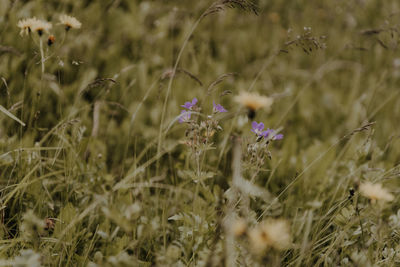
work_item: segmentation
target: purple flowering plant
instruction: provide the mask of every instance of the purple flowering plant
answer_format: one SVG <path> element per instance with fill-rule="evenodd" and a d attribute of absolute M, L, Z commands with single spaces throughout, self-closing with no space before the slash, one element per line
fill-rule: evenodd
<path fill-rule="evenodd" d="M 224 113 L 228 112 L 221 104 L 217 104 L 213 101 L 213 107 L 211 115 L 205 115 L 201 113 L 201 109 L 197 98 L 194 98 L 190 101 L 188 101 L 181 105 L 182 108 L 181 113 L 178 118 L 178 123 L 185 123 L 188 127 L 185 134 L 186 138 L 184 143 L 191 147 L 192 151 L 197 153 L 209 149 L 212 144 L 211 139 L 217 131 L 222 130 L 220 125 L 219 120 L 215 115 L 219 113 Z"/>
<path fill-rule="evenodd" d="M 187 101 L 182 105 L 180 106 L 184 108 L 184 110 L 181 110 L 181 114 L 179 117 L 178 122 L 181 123 L 186 123 L 190 122 L 191 117 L 192 113 L 191 111 L 199 110 L 197 106 L 198 100 L 197 98 L 193 98 L 192 101 Z"/>
<path fill-rule="evenodd" d="M 258 138 L 263 138 L 267 139 L 268 138 L 274 140 L 279 140 L 283 139 L 283 134 L 276 134 L 276 135 L 273 133 L 277 131 L 273 129 L 268 129 L 264 131 L 264 125 L 262 122 L 258 123 L 255 121 L 252 122 L 252 127 L 251 131 L 256 134 Z"/>
<path fill-rule="evenodd" d="M 271 154 L 268 148 L 268 146 L 271 140 L 279 140 L 283 139 L 283 134 L 277 134 L 277 131 L 269 128 L 265 129 L 264 123 L 260 122 L 253 121 L 251 125 L 252 126 L 251 130 L 256 136 L 256 141 L 251 143 L 247 145 L 247 150 L 248 162 L 252 167 L 256 167 L 257 171 L 261 169 L 265 162 L 266 158 L 271 158 Z"/>
<path fill-rule="evenodd" d="M 202 164 L 205 160 L 207 151 L 216 148 L 213 142 L 215 133 L 222 130 L 220 123 L 220 114 L 229 112 L 222 105 L 213 101 L 212 110 L 207 114 L 203 114 L 200 103 L 196 97 L 191 100 L 181 105 L 182 109 L 178 119 L 179 123 L 183 124 L 184 123 L 187 127 L 185 134 L 185 138 L 183 142 L 190 150 L 190 154 L 194 162 L 196 176 L 201 177 L 202 175 Z M 256 139 L 247 144 L 247 152 L 245 154 L 243 163 L 249 165 L 249 170 L 256 170 L 256 174 L 263 169 L 267 158 L 271 158 L 271 154 L 268 147 L 272 141 L 283 139 L 283 134 L 278 133 L 278 130 L 266 128 L 263 122 L 252 121 L 251 126 L 251 132 L 256 135 Z"/>
<path fill-rule="evenodd" d="M 204 162 L 208 150 L 215 149 L 213 141 L 216 132 L 223 130 L 220 124 L 220 118 L 217 114 L 229 112 L 220 104 L 213 103 L 212 111 L 208 114 L 203 113 L 199 102 L 197 98 L 190 100 L 179 106 L 183 108 L 178 118 L 178 122 L 187 126 L 185 133 L 185 138 L 183 142 L 190 150 L 192 158 L 194 161 L 196 176 L 200 177 L 202 172 L 202 162 Z"/>
<path fill-rule="evenodd" d="M 272 130 L 270 129 L 268 129 L 264 131 L 264 124 L 262 122 L 258 123 L 255 121 L 252 122 L 252 127 L 251 131 L 257 135 L 257 136 L 267 138 L 269 134 Z"/>
<path fill-rule="evenodd" d="M 180 124 L 181 123 L 189 122 L 191 117 L 191 112 L 186 110 L 182 110 L 178 120 Z"/>
<path fill-rule="evenodd" d="M 182 107 L 190 110 L 194 109 L 192 108 L 195 107 L 198 101 L 197 98 L 193 98 L 193 99 L 190 103 L 189 101 L 184 103 L 185 104 L 180 106 Z"/>
<path fill-rule="evenodd" d="M 214 100 L 213 102 L 213 112 L 216 113 L 222 113 L 229 112 L 220 104 L 215 104 Z"/>
<path fill-rule="evenodd" d="M 200 111 L 199 107 L 197 106 L 198 100 L 196 97 L 189 101 L 185 102 L 181 107 L 185 109 L 183 110 L 181 110 L 181 114 L 179 117 L 178 122 L 181 123 L 186 123 L 190 122 L 191 117 L 192 113 L 191 111 Z M 218 113 L 222 113 L 229 112 L 220 104 L 216 104 L 213 100 L 213 112 L 214 114 Z"/>

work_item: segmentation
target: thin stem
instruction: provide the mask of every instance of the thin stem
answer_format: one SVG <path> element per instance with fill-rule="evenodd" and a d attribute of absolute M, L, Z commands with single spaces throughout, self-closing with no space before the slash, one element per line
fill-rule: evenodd
<path fill-rule="evenodd" d="M 196 153 L 196 160 L 197 172 L 198 182 L 200 181 L 201 171 L 200 164 L 201 166 L 200 161 L 200 155 L 197 155 Z"/>
<path fill-rule="evenodd" d="M 362 246 L 363 248 L 364 246 L 364 231 L 362 222 L 360 214 L 360 210 L 358 206 L 358 198 L 357 196 L 355 203 L 355 209 L 357 216 L 358 217 L 361 231 L 361 243 L 358 244 Z"/>
<path fill-rule="evenodd" d="M 199 189 L 200 183 L 199 178 L 196 183 L 195 192 L 193 200 L 193 202 L 192 210 L 195 214 L 196 212 L 196 205 L 198 197 L 199 191 Z"/>
<path fill-rule="evenodd" d="M 163 104 L 163 108 L 161 116 L 161 120 L 160 125 L 158 139 L 157 153 L 160 153 L 162 141 L 162 131 L 164 123 L 168 99 L 171 89 L 173 80 L 175 76 L 176 70 L 184 50 L 190 38 L 197 27 L 204 16 L 204 12 L 194 24 L 191 29 L 189 33 L 186 37 L 182 46 L 179 52 L 173 68 L 171 77 L 170 77 L 164 102 Z M 159 161 L 157 161 L 156 171 L 158 174 L 159 166 Z"/>
<path fill-rule="evenodd" d="M 44 61 L 45 61 L 44 57 L 43 44 L 43 40 L 41 36 L 40 39 L 40 47 L 41 61 L 41 65 L 42 77 L 43 75 L 45 70 Z"/>
<path fill-rule="evenodd" d="M 138 105 L 135 111 L 131 116 L 128 133 L 127 139 L 127 143 L 125 147 L 125 150 L 123 154 L 123 158 L 122 162 L 124 163 L 127 156 L 131 140 L 132 136 L 133 127 L 135 122 L 136 117 L 139 111 L 148 97 L 155 86 L 160 79 L 161 78 L 157 78 L 157 80 L 155 80 L 147 90 L 145 95 L 142 100 Z M 122 169 L 121 173 L 123 174 L 125 169 L 125 164 L 122 164 Z"/>

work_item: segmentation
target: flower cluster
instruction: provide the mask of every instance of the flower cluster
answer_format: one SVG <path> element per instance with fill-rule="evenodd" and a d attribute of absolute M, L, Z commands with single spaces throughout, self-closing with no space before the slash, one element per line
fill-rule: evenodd
<path fill-rule="evenodd" d="M 186 131 L 186 140 L 184 143 L 189 146 L 192 150 L 192 152 L 200 153 L 208 148 L 207 147 L 212 145 L 211 139 L 217 130 L 222 130 L 221 126 L 219 125 L 219 121 L 215 115 L 219 113 L 223 113 L 228 112 L 221 104 L 217 104 L 213 101 L 213 106 L 212 115 L 202 116 L 201 109 L 198 105 L 198 99 L 194 97 L 191 101 L 187 101 L 181 106 L 183 109 L 180 114 L 178 119 L 179 123 L 185 123 L 189 126 Z M 197 118 L 207 118 L 203 120 Z"/>
<path fill-rule="evenodd" d="M 185 109 L 181 111 L 181 114 L 179 118 L 179 123 L 189 122 L 191 117 L 191 113 L 195 108 L 198 101 L 197 98 L 195 98 L 190 102 L 184 102 L 186 103 L 180 106 L 184 108 Z"/>
<path fill-rule="evenodd" d="M 248 158 L 247 162 L 253 167 L 260 169 L 264 165 L 266 158 L 271 158 L 271 154 L 268 148 L 270 142 L 272 141 L 279 140 L 283 139 L 283 134 L 278 134 L 276 130 L 267 128 L 265 131 L 263 122 L 257 123 L 256 121 L 252 121 L 252 127 L 251 131 L 256 135 L 256 141 L 252 142 L 247 145 L 247 154 Z"/>
<path fill-rule="evenodd" d="M 23 38 L 24 35 L 30 35 L 31 32 L 36 32 L 39 37 L 39 46 L 41 59 L 41 63 L 42 75 L 45 71 L 45 63 L 46 59 L 45 52 L 43 46 L 43 39 L 42 37 L 44 33 L 48 34 L 47 43 L 48 47 L 50 47 L 55 43 L 56 39 L 54 35 L 49 33 L 52 28 L 52 24 L 48 21 L 40 20 L 35 17 L 31 17 L 33 18 L 22 19 L 18 21 L 17 25 L 20 29 L 20 34 Z M 68 32 L 72 28 L 80 29 L 81 23 L 75 18 L 71 16 L 66 15 L 62 15 L 59 17 L 60 23 L 65 26 L 65 31 Z"/>
<path fill-rule="evenodd" d="M 22 19 L 18 21 L 17 25 L 20 29 L 20 36 L 28 35 L 32 32 L 36 32 L 41 37 L 45 33 L 49 34 L 50 30 L 52 29 L 52 25 L 50 22 L 38 19 L 35 17 L 31 17 L 33 18 Z M 67 32 L 72 28 L 78 29 L 81 28 L 81 23 L 74 17 L 67 15 L 61 15 L 59 18 L 59 24 L 64 25 Z M 54 35 L 50 35 L 48 43 L 49 45 L 53 44 L 55 39 Z"/>
<path fill-rule="evenodd" d="M 188 101 L 186 102 L 182 105 L 180 106 L 185 109 L 181 111 L 181 114 L 179 118 L 179 123 L 189 122 L 191 118 L 191 115 L 193 111 L 199 111 L 197 106 L 198 100 L 197 98 L 193 98 L 192 101 Z M 214 101 L 213 103 L 213 114 L 219 113 L 223 113 L 228 112 L 221 104 L 216 104 Z"/>
<path fill-rule="evenodd" d="M 264 125 L 262 122 L 258 123 L 255 121 L 252 122 L 252 127 L 251 131 L 256 134 L 258 138 L 262 138 L 275 140 L 279 140 L 283 139 L 283 134 L 275 134 L 276 130 L 270 129 L 268 127 L 268 129 L 264 131 Z"/>
<path fill-rule="evenodd" d="M 52 27 L 52 24 L 46 21 L 37 19 L 34 16 L 33 18 L 23 19 L 18 22 L 17 25 L 21 30 L 20 33 L 21 36 L 30 34 L 30 32 L 37 32 L 40 37 L 45 31 L 47 34 Z"/>

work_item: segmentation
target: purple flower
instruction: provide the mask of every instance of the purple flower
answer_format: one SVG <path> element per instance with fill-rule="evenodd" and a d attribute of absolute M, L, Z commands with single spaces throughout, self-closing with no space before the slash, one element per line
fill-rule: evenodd
<path fill-rule="evenodd" d="M 279 134 L 275 135 L 272 134 L 276 131 L 268 128 L 267 130 L 263 131 L 264 129 L 264 125 L 262 122 L 258 123 L 255 121 L 252 122 L 252 127 L 251 131 L 255 133 L 258 137 L 262 137 L 267 138 L 271 135 L 269 134 L 273 135 L 272 140 L 279 140 L 283 139 L 283 134 Z"/>
<path fill-rule="evenodd" d="M 215 104 L 214 100 L 213 102 L 213 112 L 217 113 L 218 112 L 222 113 L 225 112 L 229 112 L 220 104 Z"/>
<path fill-rule="evenodd" d="M 255 121 L 252 122 L 252 127 L 251 131 L 255 133 L 258 136 L 262 137 L 267 138 L 269 134 L 272 130 L 268 129 L 265 131 L 263 131 L 264 127 L 264 124 L 262 122 L 258 123 Z"/>
<path fill-rule="evenodd" d="M 187 103 L 186 101 L 184 105 L 181 105 L 181 107 L 191 110 L 197 103 L 198 102 L 197 98 L 192 98 L 194 99 L 190 102 L 188 101 Z"/>
<path fill-rule="evenodd" d="M 191 113 L 190 111 L 182 110 L 180 115 L 179 116 L 179 123 L 184 123 L 189 121 L 191 117 Z"/>

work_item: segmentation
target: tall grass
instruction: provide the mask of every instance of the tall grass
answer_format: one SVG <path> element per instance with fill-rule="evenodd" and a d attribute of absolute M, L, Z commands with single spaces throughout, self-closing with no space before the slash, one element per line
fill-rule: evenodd
<path fill-rule="evenodd" d="M 231 0 L 211 1 L 20 1 L 0 0 L 0 266 L 354 266 L 396 266 L 400 264 L 399 247 L 400 209 L 398 202 L 400 150 L 399 132 L 400 105 L 399 2 L 393 1 L 265 1 Z M 47 46 L 47 33 L 40 38 L 33 32 L 21 38 L 17 24 L 20 19 L 34 17 L 53 22 L 54 45 Z M 241 91 L 254 92 L 273 98 L 273 106 L 250 113 L 234 100 Z M 281 141 L 258 137 L 251 131 L 253 121 L 261 122 L 285 135 Z M 364 191 L 366 182 L 383 185 L 388 201 L 378 200 Z M 66 30 L 57 20 L 62 13 L 72 15 L 82 22 L 82 28 Z M 199 100 L 188 122 L 181 123 L 181 105 L 195 97 Z M 213 101 L 227 109 L 226 113 L 213 112 Z"/>

